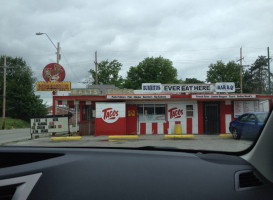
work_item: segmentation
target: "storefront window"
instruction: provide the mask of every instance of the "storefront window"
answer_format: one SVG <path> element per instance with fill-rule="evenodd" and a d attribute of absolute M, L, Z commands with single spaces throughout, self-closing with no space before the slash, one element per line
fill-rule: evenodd
<path fill-rule="evenodd" d="M 165 121 L 166 119 L 166 113 L 165 104 L 140 104 L 142 105 L 138 105 L 138 117 L 139 121 L 161 121 L 159 120 Z"/>
<path fill-rule="evenodd" d="M 186 105 L 186 116 L 189 117 L 193 117 L 193 105 Z"/>
<path fill-rule="evenodd" d="M 95 118 L 95 106 L 93 105 L 83 105 L 82 108 L 82 119 L 83 121 L 87 121 L 94 120 Z"/>

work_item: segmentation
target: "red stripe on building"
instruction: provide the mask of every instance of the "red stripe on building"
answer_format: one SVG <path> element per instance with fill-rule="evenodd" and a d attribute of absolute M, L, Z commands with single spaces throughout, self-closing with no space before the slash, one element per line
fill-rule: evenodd
<path fill-rule="evenodd" d="M 152 123 L 152 134 L 158 134 L 158 124 L 156 123 Z"/>
<path fill-rule="evenodd" d="M 225 121 L 225 116 L 226 110 L 225 105 L 225 101 L 221 101 L 220 104 L 220 114 L 221 112 L 220 117 L 220 131 L 221 133 L 225 133 L 226 128 Z"/>
<path fill-rule="evenodd" d="M 233 110 L 234 106 L 234 101 L 232 101 L 231 104 L 231 119 L 232 121 L 235 120 L 234 115 L 234 108 Z"/>
<path fill-rule="evenodd" d="M 169 122 L 165 122 L 164 124 L 163 122 L 163 130 L 164 134 L 168 134 Z"/>
<path fill-rule="evenodd" d="M 198 102 L 198 132 L 199 134 L 203 134 L 204 133 L 204 129 L 203 114 L 203 102 Z"/>
<path fill-rule="evenodd" d="M 140 134 L 146 134 L 146 123 L 140 123 Z"/>
<path fill-rule="evenodd" d="M 187 134 L 192 134 L 192 118 L 187 118 Z"/>

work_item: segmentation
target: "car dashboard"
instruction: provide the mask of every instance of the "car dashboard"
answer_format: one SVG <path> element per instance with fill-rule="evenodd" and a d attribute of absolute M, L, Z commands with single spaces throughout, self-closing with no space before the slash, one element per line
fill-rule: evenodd
<path fill-rule="evenodd" d="M 198 152 L 194 153 L 188 153 L 176 151 L 146 150 L 136 149 L 90 148 L 62 148 L 6 147 L 0 149 L 0 199 L 52 199 L 158 199 L 252 199 L 268 199 L 273 198 L 273 187 L 272 183 L 263 177 L 256 169 L 243 159 L 237 156 L 223 154 Z"/>

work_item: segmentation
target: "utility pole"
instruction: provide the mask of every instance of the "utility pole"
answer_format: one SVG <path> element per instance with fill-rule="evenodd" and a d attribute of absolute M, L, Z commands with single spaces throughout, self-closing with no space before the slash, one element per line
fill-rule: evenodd
<path fill-rule="evenodd" d="M 6 63 L 6 56 L 4 56 L 4 65 L 3 80 L 4 78 L 3 83 L 3 106 L 2 110 L 3 108 L 2 113 L 3 111 L 2 115 L 3 113 L 2 118 L 2 129 L 5 129 L 5 116 L 6 100 L 6 66 L 7 68 Z"/>
<path fill-rule="evenodd" d="M 243 60 L 242 55 L 242 46 L 240 49 L 240 91 L 242 95 L 243 91 L 242 78 L 242 58 Z"/>
<path fill-rule="evenodd" d="M 95 66 L 96 78 L 95 76 L 96 80 L 96 85 L 98 85 L 98 69 L 97 56 L 97 51 L 95 51 L 95 60 L 94 64 L 95 62 Z"/>
<path fill-rule="evenodd" d="M 270 62 L 269 51 L 269 47 L 267 47 L 268 55 L 268 79 L 269 89 L 268 93 L 270 96 L 271 92 L 271 88 L 270 77 Z"/>
<path fill-rule="evenodd" d="M 59 64 L 60 56 L 60 43 L 58 41 L 57 46 L 57 64 Z"/>
<path fill-rule="evenodd" d="M 242 65 L 242 61 L 244 58 L 242 56 L 242 46 L 240 49 L 240 59 L 236 61 L 238 62 L 239 60 L 240 62 L 240 92 L 242 95 L 243 91 L 243 84 L 242 81 L 243 83 L 242 78 L 243 80 L 242 75 L 242 70 L 243 66 Z"/>

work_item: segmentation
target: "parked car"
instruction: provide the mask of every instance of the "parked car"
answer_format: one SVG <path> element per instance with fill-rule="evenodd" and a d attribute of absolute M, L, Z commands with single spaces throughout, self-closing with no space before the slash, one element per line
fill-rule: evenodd
<path fill-rule="evenodd" d="M 235 120 L 231 122 L 230 123 L 229 129 L 232 134 L 234 139 L 239 139 L 243 137 L 246 138 L 252 139 L 256 139 L 260 131 L 264 124 L 264 123 L 268 116 L 268 113 L 266 112 L 248 112 L 250 113 L 246 113 L 240 116 Z"/>

